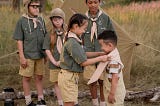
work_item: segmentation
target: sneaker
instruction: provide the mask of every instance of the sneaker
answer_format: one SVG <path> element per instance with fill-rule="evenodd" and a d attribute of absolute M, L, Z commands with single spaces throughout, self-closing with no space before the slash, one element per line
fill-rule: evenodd
<path fill-rule="evenodd" d="M 33 101 L 28 105 L 26 106 L 35 106 L 37 105 L 33 103 Z"/>
<path fill-rule="evenodd" d="M 38 101 L 36 106 L 47 106 L 45 101 L 43 100 L 39 100 L 41 101 Z"/>

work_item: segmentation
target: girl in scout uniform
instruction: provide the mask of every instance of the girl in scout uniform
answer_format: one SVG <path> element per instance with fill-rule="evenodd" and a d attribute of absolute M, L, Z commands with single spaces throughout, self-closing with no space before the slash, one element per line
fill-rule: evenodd
<path fill-rule="evenodd" d="M 119 53 L 116 47 L 117 43 L 117 38 L 116 34 L 112 31 L 109 31 L 105 30 L 105 31 L 101 33 L 98 37 L 100 45 L 101 45 L 101 49 L 110 56 L 112 57 L 110 61 L 108 61 L 108 63 L 106 67 L 106 71 L 104 75 L 104 94 L 107 105 L 108 106 L 123 106 L 124 104 L 124 100 L 126 92 L 123 79 L 122 68 L 124 67 L 122 62 L 121 61 Z"/>
<path fill-rule="evenodd" d="M 89 10 L 86 12 L 86 16 L 87 16 L 89 20 L 88 21 L 88 26 L 86 32 L 85 32 L 83 37 L 84 41 L 84 48 L 86 52 L 98 52 L 102 51 L 99 49 L 101 48 L 99 43 L 97 39 L 98 35 L 103 31 L 106 30 L 110 30 L 114 31 L 114 29 L 112 25 L 112 23 L 110 19 L 107 14 L 106 14 L 99 9 L 100 1 L 102 0 L 87 0 L 85 1 L 87 5 Z M 89 85 L 89 86 L 92 98 L 93 105 L 95 106 L 99 106 L 98 98 L 97 93 L 97 82 L 95 82 Z M 96 69 L 96 64 L 85 67 L 84 76 L 84 78 L 89 80 L 93 74 Z M 100 106 L 106 106 L 104 98 L 103 89 L 103 76 L 101 76 L 98 81 L 99 82 L 100 90 Z"/>
<path fill-rule="evenodd" d="M 36 88 L 37 88 L 38 95 L 38 99 L 37 106 L 42 106 L 40 105 L 46 106 L 46 104 L 44 100 L 43 91 L 42 81 L 44 72 L 44 57 L 45 57 L 42 49 L 44 38 L 45 37 L 47 33 L 46 32 L 45 24 L 43 18 L 39 16 L 40 6 L 41 8 L 40 1 L 38 0 L 24 0 L 24 5 L 26 10 L 26 14 L 23 14 L 19 20 L 18 21 L 15 30 L 13 38 L 16 40 L 17 40 L 17 44 L 19 53 L 20 61 L 20 67 L 19 74 L 24 77 L 23 78 L 22 81 L 26 104 L 28 106 L 35 106 L 37 105 L 33 103 L 31 99 L 30 90 L 30 81 L 32 77 L 33 76 L 34 76 Z"/>
<path fill-rule="evenodd" d="M 81 35 L 85 32 L 86 29 L 88 24 L 87 17 L 83 15 L 79 14 L 75 14 L 69 19 L 68 31 L 67 35 L 65 37 L 65 42 L 63 47 L 62 52 L 60 56 L 60 64 L 61 70 L 58 76 L 58 84 L 61 90 L 62 97 L 64 102 L 64 106 L 74 106 L 74 101 L 77 101 L 78 95 L 78 84 L 79 74 L 83 72 L 83 68 L 81 67 L 88 65 L 93 64 L 100 61 L 105 61 L 107 60 L 107 56 L 106 55 L 98 57 L 91 59 L 87 59 L 87 57 L 82 45 Z"/>
<path fill-rule="evenodd" d="M 48 30 L 49 30 L 50 34 L 51 35 L 46 36 L 44 41 L 43 48 L 44 50 L 45 48 L 45 51 L 50 61 L 49 63 L 50 75 L 50 81 L 54 83 L 54 89 L 58 100 L 58 104 L 61 106 L 63 106 L 63 103 L 60 90 L 58 86 L 58 74 L 60 70 L 59 63 L 60 54 L 62 49 L 64 35 L 65 31 L 64 26 L 65 13 L 60 8 L 56 8 L 51 11 L 50 19 L 52 24 L 52 26 L 50 26 Z"/>

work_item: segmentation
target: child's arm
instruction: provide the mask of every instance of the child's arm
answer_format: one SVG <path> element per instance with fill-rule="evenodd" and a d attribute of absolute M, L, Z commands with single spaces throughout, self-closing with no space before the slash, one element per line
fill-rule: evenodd
<path fill-rule="evenodd" d="M 24 55 L 23 50 L 23 41 L 19 40 L 17 42 L 17 46 L 18 48 L 20 61 L 21 67 L 26 68 L 28 66 L 27 61 Z"/>
<path fill-rule="evenodd" d="M 106 55 L 102 55 L 104 56 L 100 56 L 95 58 L 88 59 L 80 64 L 81 66 L 85 66 L 97 63 L 98 62 L 106 62 L 108 60 L 108 56 Z"/>
<path fill-rule="evenodd" d="M 86 52 L 87 57 L 95 57 L 105 55 L 107 54 L 104 52 Z"/>
<path fill-rule="evenodd" d="M 58 64 L 60 63 L 56 61 L 52 55 L 52 54 L 50 50 L 45 50 L 46 53 L 50 61 L 55 65 L 59 67 L 60 64 Z"/>
<path fill-rule="evenodd" d="M 117 73 L 113 73 L 112 75 L 111 88 L 110 92 L 109 93 L 108 99 L 109 103 L 112 103 L 112 105 L 115 101 L 116 103 L 115 99 L 115 95 L 117 87 L 118 81 L 119 78 Z"/>

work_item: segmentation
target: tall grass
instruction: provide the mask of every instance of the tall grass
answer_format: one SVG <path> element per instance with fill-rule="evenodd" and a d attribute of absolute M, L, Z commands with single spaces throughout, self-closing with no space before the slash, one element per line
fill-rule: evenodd
<path fill-rule="evenodd" d="M 107 13 L 125 29 L 136 42 L 141 44 L 143 44 L 135 48 L 134 55 L 132 68 L 131 75 L 131 85 L 132 87 L 144 89 L 150 87 L 159 86 L 160 79 L 158 76 L 160 72 L 159 68 L 160 64 L 160 53 L 152 49 L 160 50 L 160 44 L 159 46 L 160 36 L 160 29 L 159 31 L 160 25 L 160 11 L 159 13 L 160 5 L 160 1 L 156 1 L 158 2 L 143 3 L 139 4 L 137 3 L 133 3 L 127 6 L 118 6 L 120 5 L 107 9 L 106 8 Z"/>
<path fill-rule="evenodd" d="M 0 38 L 0 57 L 12 52 L 16 50 L 16 41 L 15 43 L 12 39 L 13 31 L 15 27 L 15 24 L 18 18 L 19 18 L 19 14 L 14 13 L 10 8 L 1 6 L 3 7 L 0 7 Z M 16 70 L 18 66 L 18 61 L 17 56 L 16 54 L 12 55 L 12 56 L 0 59 L 0 90 L 1 92 L 2 88 L 6 87 L 10 85 L 13 85 L 13 82 L 16 86 L 18 82 L 16 81 L 19 79 L 15 76 L 17 73 L 17 71 L 12 71 L 15 70 Z M 11 80 L 13 79 L 17 79 L 17 80 Z"/>

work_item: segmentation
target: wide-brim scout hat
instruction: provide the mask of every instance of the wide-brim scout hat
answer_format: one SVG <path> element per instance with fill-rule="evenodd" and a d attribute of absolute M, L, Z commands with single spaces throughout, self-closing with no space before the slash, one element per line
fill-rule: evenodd
<path fill-rule="evenodd" d="M 56 8 L 52 10 L 50 15 L 50 19 L 54 17 L 61 17 L 64 21 L 65 19 L 65 14 L 62 9 L 58 8 Z"/>

